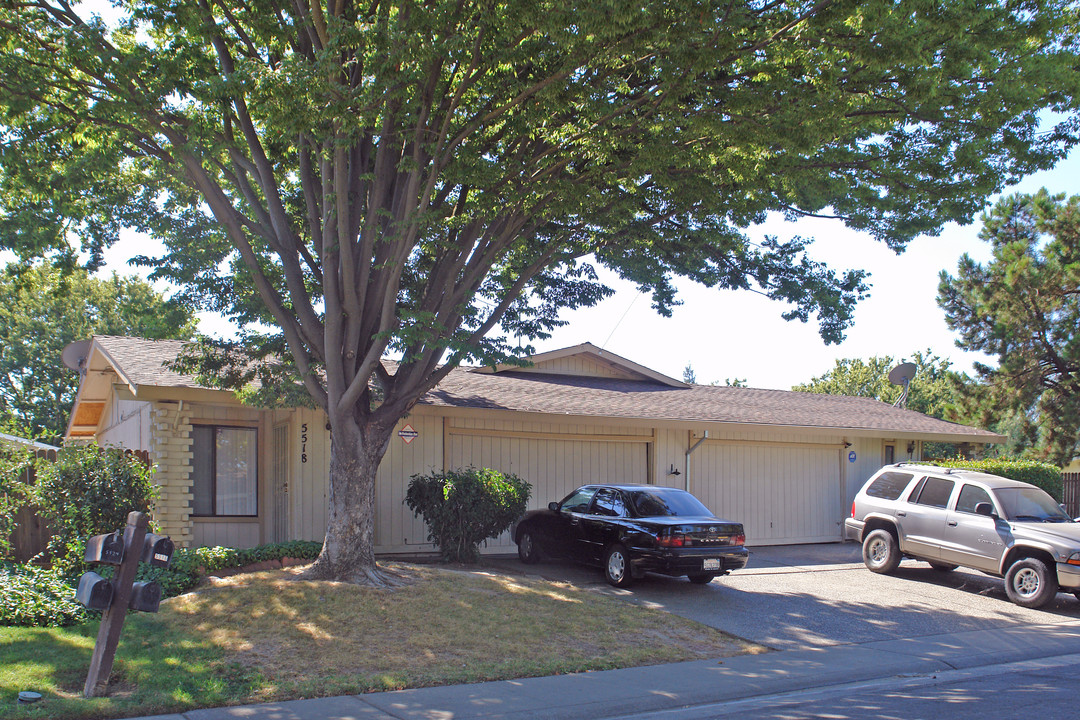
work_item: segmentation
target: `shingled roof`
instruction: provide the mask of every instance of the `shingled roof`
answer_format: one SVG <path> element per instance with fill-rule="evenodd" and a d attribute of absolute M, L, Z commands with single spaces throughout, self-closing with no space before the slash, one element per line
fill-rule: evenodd
<path fill-rule="evenodd" d="M 632 379 L 543 372 L 541 367 L 522 369 L 502 366 L 493 372 L 491 368 L 457 368 L 443 382 L 419 401 L 421 405 L 469 410 L 497 410 L 577 418 L 651 420 L 687 423 L 715 423 L 769 427 L 823 429 L 857 433 L 893 434 L 957 442 L 1002 442 L 1002 436 L 985 430 L 944 421 L 868 398 L 749 388 L 673 384 L 657 374 L 657 379 Z M 181 341 L 158 341 L 127 337 L 95 336 L 93 345 L 137 396 L 139 387 L 207 389 L 193 377 L 168 369 L 164 364 L 175 358 L 183 346 Z M 581 347 L 583 356 L 604 354 L 605 363 L 624 363 L 639 376 L 642 367 L 586 344 Z"/>
<path fill-rule="evenodd" d="M 1000 442 L 1000 435 L 983 430 L 932 418 L 915 411 L 903 409 L 869 398 L 750 388 L 693 385 L 679 388 L 656 383 L 600 378 L 506 371 L 495 375 L 483 375 L 459 368 L 421 400 L 422 404 L 461 408 L 496 409 L 552 415 L 741 424 L 795 428 L 821 428 L 841 430 L 878 430 L 890 433 L 951 436 L 963 436 L 966 441 Z"/>

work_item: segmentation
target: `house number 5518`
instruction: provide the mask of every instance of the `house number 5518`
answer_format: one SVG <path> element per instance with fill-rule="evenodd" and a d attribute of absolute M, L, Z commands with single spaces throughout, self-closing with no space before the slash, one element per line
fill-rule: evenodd
<path fill-rule="evenodd" d="M 306 450 L 306 446 L 308 441 L 308 423 L 303 423 L 301 428 L 302 432 L 301 439 L 302 443 L 301 452 L 301 463 L 307 463 L 308 461 Z"/>

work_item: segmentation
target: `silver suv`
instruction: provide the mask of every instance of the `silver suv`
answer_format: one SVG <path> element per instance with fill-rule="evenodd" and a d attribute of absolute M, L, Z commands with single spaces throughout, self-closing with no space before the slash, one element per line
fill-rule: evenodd
<path fill-rule="evenodd" d="M 1052 600 L 1060 588 L 1080 597 L 1080 528 L 1046 492 L 1030 484 L 979 472 L 902 463 L 883 467 L 861 489 L 852 504 L 851 517 L 845 520 L 845 537 L 861 542 L 864 564 L 872 571 L 885 574 L 895 570 L 904 556 L 927 562 L 936 570 L 947 572 L 963 565 L 1005 579 L 1006 594 L 1016 605 L 1038 608 Z"/>

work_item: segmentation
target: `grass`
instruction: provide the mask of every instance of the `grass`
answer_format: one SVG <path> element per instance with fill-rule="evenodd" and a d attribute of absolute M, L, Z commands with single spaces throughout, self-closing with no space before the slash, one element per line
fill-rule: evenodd
<path fill-rule="evenodd" d="M 391 565 L 410 582 L 396 590 L 375 590 L 346 584 L 297 580 L 298 568 L 246 574 L 216 580 L 194 592 L 164 602 L 158 615 L 129 614 L 117 654 L 107 698 L 84 699 L 81 694 L 98 624 L 94 623 L 74 628 L 0 628 L 0 718 L 107 718 L 183 711 L 196 708 L 617 668 L 759 652 L 764 649 L 689 620 L 568 585 L 482 572 L 466 572 L 425 565 Z M 19 706 L 15 701 L 20 690 L 33 690 L 44 695 L 40 703 Z"/>

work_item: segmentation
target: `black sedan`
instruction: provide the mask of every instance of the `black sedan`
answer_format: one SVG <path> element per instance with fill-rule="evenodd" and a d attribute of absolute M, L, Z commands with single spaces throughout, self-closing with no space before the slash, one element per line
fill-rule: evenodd
<path fill-rule="evenodd" d="M 691 582 L 702 584 L 747 564 L 744 527 L 739 523 L 718 519 L 690 493 L 678 489 L 648 485 L 620 485 L 587 485 L 579 488 L 560 502 L 551 502 L 547 509 L 530 511 L 514 526 L 513 535 L 521 562 L 532 564 L 547 556 L 566 558 L 601 567 L 608 583 L 623 588 L 647 572 L 688 577 Z"/>

